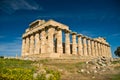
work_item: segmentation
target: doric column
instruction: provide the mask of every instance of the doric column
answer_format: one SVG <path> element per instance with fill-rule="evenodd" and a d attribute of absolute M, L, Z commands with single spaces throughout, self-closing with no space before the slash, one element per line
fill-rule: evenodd
<path fill-rule="evenodd" d="M 107 51 L 106 44 L 104 44 L 104 49 L 105 57 L 107 57 Z"/>
<path fill-rule="evenodd" d="M 22 57 L 24 57 L 25 53 L 25 48 L 26 42 L 24 37 L 22 40 Z"/>
<path fill-rule="evenodd" d="M 34 54 L 34 36 L 33 33 L 30 37 L 30 55 Z"/>
<path fill-rule="evenodd" d="M 83 38 L 83 52 L 84 56 L 85 56 L 89 55 L 87 53 L 87 48 L 86 37 L 85 36 L 81 38 Z"/>
<path fill-rule="evenodd" d="M 77 54 L 77 49 L 76 38 L 76 34 L 78 33 L 74 32 L 72 34 L 72 54 Z"/>
<path fill-rule="evenodd" d="M 102 56 L 106 56 L 104 54 L 104 44 L 103 43 L 101 44 Z"/>
<path fill-rule="evenodd" d="M 57 28 L 57 53 L 61 53 L 59 54 L 63 53 L 62 40 L 62 30 L 59 28 Z"/>
<path fill-rule="evenodd" d="M 107 47 L 105 43 L 104 46 L 104 48 L 105 56 L 108 57 L 107 51 Z"/>
<path fill-rule="evenodd" d="M 48 46 L 47 49 L 48 53 L 54 53 L 54 39 L 53 41 L 54 37 L 53 37 L 55 32 L 55 28 L 51 26 L 49 26 L 48 29 L 48 44 L 47 42 Z"/>
<path fill-rule="evenodd" d="M 108 45 L 106 43 L 106 56 L 109 57 L 108 49 Z"/>
<path fill-rule="evenodd" d="M 29 40 L 30 42 L 29 37 L 29 35 L 26 39 L 26 46 L 25 49 L 26 49 L 25 53 L 26 51 L 25 55 L 29 55 L 29 54 L 30 50 L 29 52 L 30 44 Z"/>
<path fill-rule="evenodd" d="M 95 42 L 95 56 L 98 56 L 98 47 L 96 39 Z"/>
<path fill-rule="evenodd" d="M 42 29 L 41 34 L 41 48 L 40 46 L 41 50 L 41 54 L 44 53 L 46 53 L 46 34 L 45 29 Z"/>
<path fill-rule="evenodd" d="M 100 55 L 103 56 L 102 52 L 103 53 L 102 47 L 102 43 L 100 41 Z"/>
<path fill-rule="evenodd" d="M 82 35 L 80 34 L 78 34 L 78 54 L 82 56 L 83 56 L 83 50 L 82 47 L 83 49 L 82 40 Z"/>
<path fill-rule="evenodd" d="M 106 55 L 105 44 L 103 46 L 104 55 L 106 58 Z"/>
<path fill-rule="evenodd" d="M 110 53 L 109 48 L 109 46 L 107 46 L 107 50 L 108 58 L 110 54 L 108 53 Z"/>
<path fill-rule="evenodd" d="M 111 47 L 109 45 L 108 50 L 109 54 L 109 58 L 112 58 L 111 51 Z"/>
<path fill-rule="evenodd" d="M 100 42 L 98 40 L 98 56 L 101 56 L 101 52 L 100 49 L 101 51 L 100 46 Z"/>
<path fill-rule="evenodd" d="M 34 54 L 39 54 L 40 52 L 40 36 L 38 31 L 35 35 L 35 48 L 34 52 L 35 50 Z"/>
<path fill-rule="evenodd" d="M 88 55 L 92 56 L 91 55 L 91 42 L 90 38 L 87 38 L 88 44 Z"/>
<path fill-rule="evenodd" d="M 65 32 L 65 54 L 70 54 L 70 32 L 71 31 L 67 30 Z"/>
<path fill-rule="evenodd" d="M 94 45 L 94 41 L 95 40 L 91 39 L 91 53 L 93 57 L 95 53 Z"/>

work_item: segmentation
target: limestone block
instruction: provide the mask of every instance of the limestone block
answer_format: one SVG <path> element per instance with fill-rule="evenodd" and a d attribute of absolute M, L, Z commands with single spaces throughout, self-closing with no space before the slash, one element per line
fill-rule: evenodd
<path fill-rule="evenodd" d="M 63 53 L 62 40 L 62 30 L 61 29 L 57 29 L 57 53 L 61 53 L 59 54 Z"/>
<path fill-rule="evenodd" d="M 86 37 L 85 36 L 81 38 L 83 38 L 83 50 L 84 56 L 85 56 L 89 55 L 87 53 L 87 48 Z"/>
<path fill-rule="evenodd" d="M 72 54 L 77 54 L 77 50 L 76 37 L 76 33 L 74 31 L 72 34 Z"/>
<path fill-rule="evenodd" d="M 67 31 L 65 33 L 65 52 L 66 54 L 70 54 L 70 35 L 69 37 L 70 33 L 71 32 Z"/>
<path fill-rule="evenodd" d="M 83 49 L 82 39 L 82 35 L 81 34 L 77 35 L 78 37 L 78 54 L 82 56 L 83 56 L 83 51 L 82 47 Z"/>
<path fill-rule="evenodd" d="M 41 53 L 46 53 L 46 33 L 44 29 L 41 31 L 41 48 L 40 46 L 41 50 Z"/>

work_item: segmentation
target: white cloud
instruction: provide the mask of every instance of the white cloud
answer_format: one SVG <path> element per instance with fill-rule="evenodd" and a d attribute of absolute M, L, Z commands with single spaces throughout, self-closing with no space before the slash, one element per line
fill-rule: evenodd
<path fill-rule="evenodd" d="M 0 34 L 0 38 L 5 38 L 5 36 L 1 36 Z"/>
<path fill-rule="evenodd" d="M 16 54 L 20 55 L 21 53 L 21 45 L 22 43 L 20 42 L 22 41 L 16 38 L 14 41 L 10 42 L 4 42 L 0 43 L 0 55 L 9 56 L 16 56 Z"/>
<path fill-rule="evenodd" d="M 96 34 L 89 31 L 81 31 L 80 33 L 87 36 L 92 37 L 96 37 L 97 35 Z"/>
<path fill-rule="evenodd" d="M 113 34 L 110 36 L 117 37 L 119 36 L 120 38 L 120 33 L 116 33 L 114 34 Z"/>
<path fill-rule="evenodd" d="M 106 37 L 113 38 L 120 38 L 120 33 L 116 33 L 112 34 L 110 34 Z"/>
<path fill-rule="evenodd" d="M 18 40 L 22 40 L 22 37 L 17 37 L 16 39 Z"/>
<path fill-rule="evenodd" d="M 39 5 L 39 4 L 34 1 L 36 0 L 3 0 L 0 5 L 1 5 L 0 9 L 1 9 L 5 12 L 9 14 L 10 14 L 17 10 L 40 10 L 44 9 L 40 6 Z"/>

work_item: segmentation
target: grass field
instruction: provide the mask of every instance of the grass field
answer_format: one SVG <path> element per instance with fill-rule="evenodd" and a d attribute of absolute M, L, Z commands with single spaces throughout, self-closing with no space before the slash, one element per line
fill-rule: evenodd
<path fill-rule="evenodd" d="M 47 78 L 47 80 L 58 80 L 60 79 L 60 75 L 58 71 L 54 71 L 48 68 L 44 68 L 42 69 L 46 72 L 44 74 L 42 73 L 38 74 L 38 72 L 36 78 L 34 78 L 34 74 L 36 74 L 36 73 L 39 68 L 34 65 L 31 64 L 37 64 L 37 63 L 32 61 L 26 60 L 12 59 L 0 59 L 0 80 L 46 80 L 46 75 L 48 74 L 52 74 L 54 76 L 49 76 L 51 77 Z"/>
<path fill-rule="evenodd" d="M 114 66 L 115 70 L 116 71 L 111 72 L 107 71 L 109 72 L 104 72 L 103 74 L 99 74 L 98 76 L 98 74 L 94 75 L 96 77 L 94 78 L 93 79 L 93 74 L 87 74 L 79 73 L 78 71 L 84 67 L 85 66 L 85 62 L 78 61 L 74 60 L 61 60 L 45 59 L 37 61 L 22 60 L 16 59 L 0 59 L 0 80 L 120 80 L 120 67 L 119 63 L 120 61 L 117 61 L 112 63 L 113 65 L 117 65 L 118 66 Z"/>

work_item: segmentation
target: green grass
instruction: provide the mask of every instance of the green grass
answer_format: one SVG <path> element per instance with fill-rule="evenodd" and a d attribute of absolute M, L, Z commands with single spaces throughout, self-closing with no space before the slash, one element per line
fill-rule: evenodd
<path fill-rule="evenodd" d="M 119 60 L 113 61 L 112 60 L 112 64 L 115 64 L 120 63 L 120 58 Z"/>
<path fill-rule="evenodd" d="M 113 75 L 112 80 L 120 80 L 120 73 L 119 73 L 115 75 Z"/>
<path fill-rule="evenodd" d="M 41 60 L 41 62 L 35 62 L 27 60 L 12 59 L 1 59 L 0 57 L 0 80 L 46 80 L 46 76 L 47 74 L 51 74 L 54 75 L 47 79 L 48 80 L 59 80 L 60 78 L 60 73 L 57 71 L 52 70 L 48 68 L 45 68 L 46 72 L 47 73 L 43 74 L 41 73 L 36 76 L 36 78 L 33 78 L 33 75 L 38 69 L 39 71 L 38 67 L 37 67 L 31 64 L 44 63 L 49 62 L 46 60 Z M 43 68 L 44 70 L 44 67 Z"/>
<path fill-rule="evenodd" d="M 25 60 L 11 59 L 0 59 L 0 80 L 28 80 L 26 79 L 32 80 L 33 78 L 33 73 L 35 69 L 34 66 L 31 66 L 32 61 L 27 61 L 29 60 L 23 61 Z"/>

